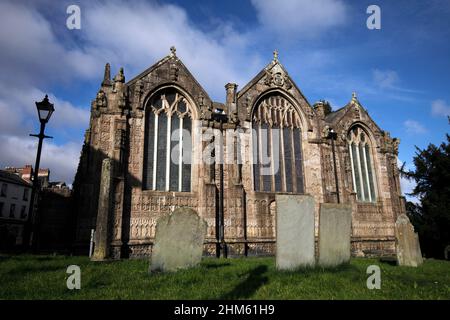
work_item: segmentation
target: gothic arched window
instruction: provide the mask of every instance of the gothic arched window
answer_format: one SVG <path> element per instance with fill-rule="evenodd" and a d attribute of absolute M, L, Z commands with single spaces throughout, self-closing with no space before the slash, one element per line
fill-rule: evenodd
<path fill-rule="evenodd" d="M 354 126 L 348 133 L 348 144 L 351 164 L 352 172 L 352 178 L 354 190 L 356 192 L 358 201 L 367 202 L 372 202 L 376 201 L 375 177 L 373 168 L 373 164 L 371 154 L 371 146 L 369 138 L 365 131 L 360 126 Z"/>
<path fill-rule="evenodd" d="M 262 192 L 281 192 L 304 193 L 303 178 L 303 173 L 300 117 L 292 104 L 286 99 L 279 95 L 270 95 L 263 98 L 253 111 L 252 122 L 253 168 L 254 190 Z"/>
<path fill-rule="evenodd" d="M 189 192 L 191 188 L 191 166 L 192 142 L 191 138 L 192 126 L 192 110 L 188 100 L 175 89 L 171 88 L 159 92 L 151 98 L 146 107 L 145 130 L 144 166 L 143 175 L 143 189 L 165 191 L 178 191 Z"/>

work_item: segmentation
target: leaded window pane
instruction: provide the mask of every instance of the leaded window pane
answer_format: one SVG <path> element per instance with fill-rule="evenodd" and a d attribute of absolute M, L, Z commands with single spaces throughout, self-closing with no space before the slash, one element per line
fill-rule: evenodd
<path fill-rule="evenodd" d="M 293 172 L 292 167 L 293 163 L 292 154 L 292 129 L 288 128 L 283 128 L 283 135 L 284 151 L 285 167 L 286 187 L 286 191 L 289 192 L 293 192 L 293 178 L 292 180 Z"/>
<path fill-rule="evenodd" d="M 371 158 L 370 153 L 370 149 L 369 145 L 366 144 L 365 148 L 366 150 L 366 156 L 368 171 L 369 181 L 370 185 L 371 195 L 373 202 L 376 198 L 375 193 L 374 178 L 372 168 Z"/>
<path fill-rule="evenodd" d="M 269 127 L 265 122 L 261 127 L 262 145 L 261 143 L 262 151 L 261 155 L 265 158 L 261 158 L 263 170 L 262 172 L 263 176 L 263 191 L 268 192 L 272 191 L 272 186 L 271 165 L 270 156 L 271 158 L 271 153 L 270 132 Z"/>
<path fill-rule="evenodd" d="M 357 193 L 357 197 L 358 199 L 362 199 L 362 196 L 360 184 L 360 177 L 358 168 L 357 153 L 357 148 L 355 144 L 353 142 L 351 145 L 353 157 L 353 166 L 352 166 L 354 171 L 356 184 L 355 189 Z"/>
<path fill-rule="evenodd" d="M 158 121 L 158 133 L 157 152 L 157 156 L 156 179 L 156 190 L 160 190 L 164 191 L 166 188 L 166 169 L 167 161 L 166 163 L 167 157 L 167 117 L 165 113 L 160 113 Z"/>
<path fill-rule="evenodd" d="M 168 90 L 168 91 L 165 95 L 167 102 L 171 107 L 174 102 L 176 97 L 176 92 L 172 90 Z"/>
<path fill-rule="evenodd" d="M 255 191 L 260 191 L 260 181 L 259 160 L 259 150 L 258 129 L 258 125 L 254 122 L 252 133 L 252 137 L 253 159 L 253 169 L 254 187 Z"/>
<path fill-rule="evenodd" d="M 272 192 L 293 192 L 304 193 L 303 179 L 300 120 L 300 118 L 294 106 L 286 99 L 279 95 L 271 95 L 261 100 L 254 112 L 252 116 L 253 128 L 260 127 L 260 133 L 257 137 L 253 136 L 252 139 L 254 148 L 253 151 L 257 154 L 253 167 L 253 172 L 254 186 L 256 191 Z M 296 137 L 294 142 L 293 134 L 294 128 Z"/>
<path fill-rule="evenodd" d="M 364 198 L 364 199 L 369 200 L 369 194 L 367 176 L 366 165 L 364 162 L 365 157 L 364 152 L 364 150 L 362 145 L 360 142 L 359 147 L 359 156 L 361 169 L 363 186 Z"/>
<path fill-rule="evenodd" d="M 143 180 L 143 189 L 152 189 L 162 191 L 190 191 L 191 171 L 192 143 L 190 134 L 191 130 L 191 110 L 187 100 L 174 89 L 170 88 L 163 91 L 158 95 L 154 96 L 147 106 L 146 113 L 144 151 Z M 179 141 L 182 128 L 188 129 L 189 133 L 185 136 L 183 132 L 183 142 Z M 181 154 L 181 143 L 184 149 L 184 154 Z M 181 124 L 182 118 L 184 119 L 183 128 Z"/>
<path fill-rule="evenodd" d="M 186 157 L 182 156 L 184 160 L 182 166 L 182 191 L 187 192 L 191 191 L 191 166 L 192 144 L 191 136 L 192 130 L 192 120 L 188 117 L 183 118 L 183 127 L 184 131 L 183 142 L 183 153 L 187 153 L 189 156 Z"/>
<path fill-rule="evenodd" d="M 147 110 L 145 133 L 146 131 L 145 140 L 144 162 L 143 183 L 143 189 L 152 189 L 153 183 L 153 165 L 154 145 L 154 141 L 155 137 L 154 134 L 154 130 L 155 116 L 152 110 Z"/>
<path fill-rule="evenodd" d="M 350 129 L 347 136 L 349 142 L 351 166 L 352 168 L 352 178 L 355 192 L 356 192 L 358 201 L 363 201 L 367 202 L 372 201 L 376 201 L 375 178 L 371 154 L 370 137 L 366 134 L 361 127 L 357 126 Z"/>
<path fill-rule="evenodd" d="M 274 172 L 275 192 L 281 192 L 282 190 L 282 175 L 281 170 L 283 169 L 281 164 L 281 160 L 283 156 L 282 154 L 282 150 L 280 144 L 281 141 L 280 128 L 277 126 L 271 130 L 272 132 L 273 152 L 274 154 L 272 158 L 273 163 L 272 164 Z"/>
<path fill-rule="evenodd" d="M 294 128 L 293 133 L 294 139 L 295 161 L 295 170 L 296 174 L 295 177 L 297 189 L 297 193 L 303 193 L 303 178 L 302 167 L 301 146 L 301 136 L 300 129 L 298 128 Z"/>
<path fill-rule="evenodd" d="M 169 191 L 179 191 L 179 169 L 180 147 L 180 138 L 179 140 L 180 132 L 180 120 L 176 114 L 171 117 L 171 136 L 170 151 L 171 149 L 170 158 L 170 174 Z"/>

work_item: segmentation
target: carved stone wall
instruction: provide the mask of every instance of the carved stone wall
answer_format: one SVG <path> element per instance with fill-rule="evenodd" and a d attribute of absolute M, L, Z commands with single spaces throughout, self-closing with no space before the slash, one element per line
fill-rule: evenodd
<path fill-rule="evenodd" d="M 105 75 L 100 90 L 92 103 L 90 125 L 87 131 L 74 186 L 77 211 L 76 247 L 87 253 L 91 228 L 95 230 L 99 196 L 101 162 L 109 156 L 114 164 L 113 194 L 110 200 L 112 211 L 109 235 L 111 258 L 147 256 L 151 254 L 157 220 L 178 207 L 186 206 L 195 209 L 208 224 L 204 250 L 205 254 L 215 255 L 217 234 L 216 224 L 218 211 L 221 175 L 219 164 L 207 164 L 199 160 L 210 141 L 200 141 L 197 132 L 203 133 L 213 129 L 217 132 L 222 126 L 224 145 L 224 158 L 231 157 L 234 161 L 223 165 L 224 215 L 225 240 L 231 255 L 242 255 L 247 251 L 249 255 L 273 254 L 276 242 L 275 221 L 276 215 L 275 192 L 255 192 L 252 163 L 252 112 L 269 95 L 283 97 L 296 116 L 296 125 L 300 128 L 301 138 L 303 193 L 313 195 L 315 202 L 316 238 L 318 234 L 319 203 L 338 201 L 335 191 L 339 192 L 341 202 L 352 204 L 352 255 L 371 256 L 389 255 L 395 252 L 394 221 L 404 210 L 396 164 L 399 140 L 392 138 L 375 124 L 355 96 L 345 107 L 327 114 L 321 108 L 313 109 L 276 57 L 253 79 L 237 93 L 235 84 L 226 84 L 227 100 L 225 104 L 213 102 L 177 56 L 174 48 L 169 55 L 127 83 L 122 68 L 112 80 L 108 64 L 105 69 Z M 173 88 L 187 100 L 192 107 L 193 129 L 193 158 L 198 161 L 191 165 L 191 192 L 143 190 L 146 107 L 153 94 L 166 88 Z M 361 126 L 371 140 L 371 151 L 377 196 L 375 201 L 368 203 L 357 200 L 352 178 L 352 166 L 348 148 L 347 133 L 355 125 Z M 336 169 L 340 188 L 336 190 L 335 175 L 331 145 L 326 133 L 330 127 L 336 131 Z M 238 141 L 226 135 L 224 129 L 242 132 Z M 225 122 L 219 123 L 216 109 L 227 116 Z M 243 164 L 237 162 L 237 153 Z"/>

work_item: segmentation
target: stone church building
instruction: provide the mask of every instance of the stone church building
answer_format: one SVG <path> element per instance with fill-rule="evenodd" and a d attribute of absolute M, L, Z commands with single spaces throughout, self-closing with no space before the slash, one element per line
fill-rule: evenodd
<path fill-rule="evenodd" d="M 316 237 L 318 233 L 319 203 L 339 202 L 352 204 L 352 256 L 378 256 L 395 254 L 395 236 L 394 227 L 397 216 L 405 212 L 404 199 L 401 194 L 397 161 L 399 139 L 391 137 L 374 122 L 354 94 L 347 105 L 335 111 L 324 100 L 311 105 L 280 63 L 276 51 L 272 61 L 247 84 L 238 90 L 236 83 L 225 84 L 226 99 L 224 103 L 213 101 L 177 56 L 174 47 L 170 54 L 126 83 L 123 69 L 111 80 L 109 63 L 105 68 L 104 78 L 96 97 L 92 102 L 90 124 L 86 133 L 74 186 L 77 215 L 75 247 L 87 254 L 92 230 L 95 229 L 95 257 L 99 259 L 150 256 L 158 218 L 171 212 L 177 207 L 186 206 L 195 209 L 208 225 L 204 253 L 212 255 L 226 248 L 229 255 L 252 255 L 275 254 L 276 194 L 311 194 L 316 204 Z"/>

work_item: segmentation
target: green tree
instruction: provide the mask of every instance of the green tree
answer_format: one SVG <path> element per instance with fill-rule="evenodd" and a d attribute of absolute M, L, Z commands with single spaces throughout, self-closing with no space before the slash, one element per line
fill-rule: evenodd
<path fill-rule="evenodd" d="M 444 248 L 450 244 L 450 135 L 446 134 L 446 141 L 442 142 L 439 147 L 433 144 L 429 144 L 427 148 L 423 150 L 416 147 L 416 154 L 413 160 L 415 167 L 414 171 L 403 172 L 406 177 L 415 181 L 416 185 L 413 191 L 410 195 L 416 196 L 420 201 L 419 205 L 408 201 L 406 206 L 409 217 L 419 235 L 422 251 L 426 257 L 431 257 L 442 258 L 444 255 Z"/>

